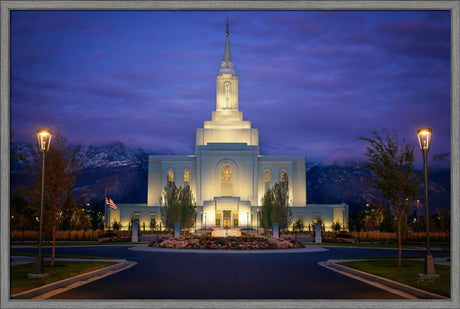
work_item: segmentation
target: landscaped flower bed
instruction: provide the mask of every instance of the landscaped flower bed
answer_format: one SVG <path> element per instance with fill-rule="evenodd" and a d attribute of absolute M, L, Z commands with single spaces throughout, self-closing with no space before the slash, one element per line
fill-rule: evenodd
<path fill-rule="evenodd" d="M 276 249 L 299 248 L 303 248 L 304 245 L 291 239 L 280 239 L 260 237 L 229 237 L 221 238 L 211 237 L 208 235 L 197 238 L 190 237 L 186 238 L 181 237 L 177 239 L 171 238 L 164 238 L 154 241 L 149 244 L 150 247 L 175 248 L 188 249 L 200 249 L 235 250 L 253 250 Z"/>

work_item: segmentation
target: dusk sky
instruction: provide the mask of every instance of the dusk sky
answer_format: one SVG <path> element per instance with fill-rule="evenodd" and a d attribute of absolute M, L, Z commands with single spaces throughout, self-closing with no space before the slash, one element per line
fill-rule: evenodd
<path fill-rule="evenodd" d="M 307 160 L 329 164 L 337 161 L 362 159 L 366 143 L 359 140 L 359 135 L 368 135 L 367 130 L 397 129 L 400 137 L 417 146 L 418 163 L 422 157 L 417 144 L 416 129 L 426 126 L 433 128 L 432 155 L 450 152 L 450 11 L 11 11 L 11 129 L 14 133 L 13 142 L 36 142 L 35 131 L 41 127 L 56 128 L 72 142 L 83 144 L 105 144 L 116 141 L 157 153 L 194 154 L 195 130 L 209 120 L 215 107 L 215 81 L 223 57 L 227 17 L 229 21 L 232 59 L 239 79 L 239 108 L 260 134 L 260 153 L 264 155 L 305 155 Z"/>

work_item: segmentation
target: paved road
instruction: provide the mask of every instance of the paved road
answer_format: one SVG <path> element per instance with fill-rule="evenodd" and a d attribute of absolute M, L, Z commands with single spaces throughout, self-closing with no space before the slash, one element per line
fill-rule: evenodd
<path fill-rule="evenodd" d="M 95 247 L 57 247 L 56 254 L 73 254 L 95 256 L 117 257 L 137 262 L 137 265 L 129 269 L 54 296 L 54 299 L 253 299 L 397 299 L 402 297 L 340 274 L 317 265 L 321 261 L 350 257 L 383 256 L 398 254 L 396 250 L 377 249 L 333 248 L 324 252 L 289 253 L 279 254 L 218 254 L 147 252 L 129 250 L 127 246 L 99 246 Z M 34 248 L 20 250 L 34 252 Z M 45 248 L 43 252 L 48 253 L 49 248 Z M 424 253 L 411 251 L 411 254 Z"/>

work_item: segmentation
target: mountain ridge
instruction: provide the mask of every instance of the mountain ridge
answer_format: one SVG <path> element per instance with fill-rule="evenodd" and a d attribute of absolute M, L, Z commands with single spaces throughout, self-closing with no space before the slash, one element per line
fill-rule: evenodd
<path fill-rule="evenodd" d="M 120 142 L 103 145 L 76 146 L 84 159 L 84 163 L 75 185 L 75 191 L 87 189 L 91 191 L 93 196 L 90 200 L 90 204 L 103 204 L 106 191 L 116 203 L 147 203 L 148 156 L 155 153 L 148 153 L 141 148 L 129 147 Z M 357 204 L 366 205 L 365 193 L 368 188 L 366 179 L 371 176 L 371 171 L 361 163 L 355 162 L 342 165 L 335 164 L 329 165 L 324 165 L 320 163 L 306 161 L 307 204 L 334 204 L 345 203 L 349 205 L 351 214 L 355 210 Z M 450 169 L 444 168 L 434 168 L 429 176 L 430 209 L 443 208 L 450 208 Z M 12 153 L 10 163 L 11 171 L 11 186 L 13 190 L 18 185 L 30 183 L 31 181 L 23 171 L 27 168 L 27 162 L 21 160 L 13 153 L 20 154 L 30 159 L 34 150 L 32 144 L 20 144 L 12 143 L 10 148 Z M 423 201 L 423 190 L 420 190 L 419 199 Z M 415 171 L 421 174 L 420 170 Z"/>

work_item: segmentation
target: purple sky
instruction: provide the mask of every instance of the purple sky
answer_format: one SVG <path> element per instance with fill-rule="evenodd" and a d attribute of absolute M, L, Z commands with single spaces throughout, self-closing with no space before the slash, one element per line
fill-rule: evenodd
<path fill-rule="evenodd" d="M 305 155 L 307 160 L 326 163 L 362 158 L 366 144 L 357 138 L 367 134 L 367 129 L 396 129 L 401 137 L 416 145 L 416 130 L 427 125 L 433 129 L 432 155 L 450 152 L 450 11 L 11 11 L 11 124 L 15 142 L 35 142 L 35 131 L 41 127 L 57 128 L 71 141 L 83 144 L 103 144 L 118 141 L 153 152 L 194 153 L 195 130 L 209 120 L 215 107 L 215 80 L 223 57 L 226 19 L 229 18 L 232 59 L 239 79 L 239 106 L 245 120 L 250 120 L 260 135 L 260 153 L 266 155 Z M 418 161 L 423 156 L 417 150 Z"/>

